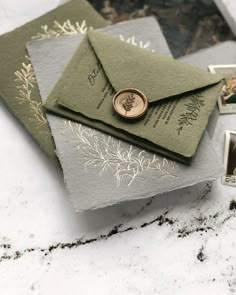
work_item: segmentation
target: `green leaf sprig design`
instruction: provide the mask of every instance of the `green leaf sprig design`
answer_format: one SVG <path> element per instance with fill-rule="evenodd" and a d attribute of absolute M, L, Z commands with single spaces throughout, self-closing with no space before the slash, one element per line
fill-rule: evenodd
<path fill-rule="evenodd" d="M 193 94 L 191 98 L 189 103 L 185 104 L 186 108 L 186 112 L 185 113 L 180 115 L 180 119 L 178 121 L 178 126 L 177 131 L 178 135 L 180 135 L 184 128 L 184 126 L 193 125 L 193 122 L 197 120 L 198 117 L 202 107 L 204 107 L 205 103 L 203 97 L 203 95 L 199 93 L 200 94 Z"/>

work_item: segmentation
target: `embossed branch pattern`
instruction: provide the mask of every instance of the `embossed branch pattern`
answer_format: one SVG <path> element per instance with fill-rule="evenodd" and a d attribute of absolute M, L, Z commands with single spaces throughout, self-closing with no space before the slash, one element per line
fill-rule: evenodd
<path fill-rule="evenodd" d="M 186 108 L 186 112 L 180 115 L 180 117 L 178 121 L 178 125 L 177 132 L 179 136 L 183 130 L 185 126 L 192 125 L 194 121 L 196 121 L 198 117 L 201 110 L 201 108 L 205 106 L 205 102 L 202 94 L 193 94 L 191 98 L 189 103 L 185 104 Z"/>
<path fill-rule="evenodd" d="M 123 102 L 123 107 L 125 110 L 127 115 L 127 112 L 131 110 L 133 108 L 133 104 L 135 100 L 134 94 L 132 92 L 131 94 L 127 96 L 127 99 L 126 97 L 124 104 Z"/>
<path fill-rule="evenodd" d="M 42 32 L 40 32 L 34 36 L 33 35 L 32 40 L 38 40 L 47 39 L 52 37 L 65 36 L 78 34 L 82 34 L 86 33 L 89 29 L 94 29 L 91 27 L 88 28 L 86 21 L 87 20 L 83 20 L 80 24 L 79 22 L 75 22 L 73 25 L 70 20 L 66 20 L 62 25 L 58 21 L 54 21 L 53 28 L 49 28 L 49 27 L 50 26 L 46 25 L 41 26 Z"/>
<path fill-rule="evenodd" d="M 129 187 L 137 178 L 141 178 L 143 174 L 149 171 L 154 170 L 159 172 L 159 177 L 167 176 L 170 177 L 178 177 L 175 175 L 176 169 L 176 162 L 168 160 L 164 158 L 160 158 L 154 154 L 150 154 L 144 150 L 141 151 L 130 145 L 128 149 L 122 146 L 122 143 L 118 140 L 110 136 L 104 134 L 100 134 L 95 130 L 67 120 L 64 120 L 65 129 L 71 131 L 72 137 L 66 137 L 66 142 L 70 143 L 76 149 L 80 152 L 84 160 L 84 166 L 87 170 L 91 167 L 99 169 L 99 174 L 107 173 L 111 173 L 116 180 L 117 186 L 120 186 L 122 181 L 127 181 Z"/>
<path fill-rule="evenodd" d="M 38 126 L 42 126 L 47 123 L 46 115 L 42 107 L 42 103 L 34 100 L 33 94 L 33 90 L 37 82 L 35 76 L 32 65 L 28 56 L 26 56 L 27 62 L 22 62 L 22 69 L 15 71 L 15 80 L 17 84 L 18 82 L 17 89 L 19 90 L 18 95 L 16 98 L 21 105 L 24 101 L 28 103 L 33 116 L 33 118 Z M 64 35 L 72 35 L 81 33 L 83 34 L 87 32 L 88 28 L 85 19 L 80 23 L 76 21 L 73 25 L 69 19 L 62 24 L 55 20 L 52 30 L 46 25 L 41 26 L 42 32 L 40 32 L 31 38 L 33 40 L 41 40 Z M 92 29 L 92 27 L 89 28 Z"/>
<path fill-rule="evenodd" d="M 146 43 L 142 41 L 137 41 L 135 36 L 130 37 L 126 38 L 121 34 L 119 36 L 120 40 L 135 46 L 137 46 L 144 49 L 150 50 L 153 52 L 155 52 L 155 50 L 151 50 L 150 48 L 150 43 L 151 45 L 150 41 L 146 42 Z"/>
<path fill-rule="evenodd" d="M 26 63 L 22 62 L 22 69 L 20 70 L 15 72 L 15 80 L 17 83 L 17 89 L 19 90 L 18 95 L 16 98 L 19 102 L 19 104 L 26 103 L 24 102 L 28 103 L 29 107 L 31 111 L 34 115 L 33 119 L 37 122 L 38 126 L 41 126 L 47 123 L 46 117 L 43 111 L 41 103 L 34 100 L 32 94 L 32 92 L 37 82 L 34 73 L 32 65 L 30 62 Z M 28 57 L 25 58 L 28 59 Z"/>

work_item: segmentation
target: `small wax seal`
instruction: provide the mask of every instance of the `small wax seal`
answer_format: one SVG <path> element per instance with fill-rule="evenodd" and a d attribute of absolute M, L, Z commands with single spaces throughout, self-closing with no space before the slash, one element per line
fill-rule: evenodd
<path fill-rule="evenodd" d="M 140 91 L 136 89 L 130 88 L 119 91 L 113 98 L 113 106 L 115 111 L 121 116 L 128 119 L 135 119 L 140 117 L 146 113 L 148 106 L 148 101 L 145 95 Z"/>

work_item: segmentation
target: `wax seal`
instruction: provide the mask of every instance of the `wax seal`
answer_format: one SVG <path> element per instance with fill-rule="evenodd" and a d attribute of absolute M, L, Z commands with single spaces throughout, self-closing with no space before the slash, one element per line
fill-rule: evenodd
<path fill-rule="evenodd" d="M 115 111 L 121 116 L 128 119 L 135 119 L 140 117 L 146 113 L 148 106 L 148 101 L 145 95 L 140 91 L 136 89 L 130 88 L 126 89 L 124 89 L 115 94 L 113 98 L 113 106 Z"/>

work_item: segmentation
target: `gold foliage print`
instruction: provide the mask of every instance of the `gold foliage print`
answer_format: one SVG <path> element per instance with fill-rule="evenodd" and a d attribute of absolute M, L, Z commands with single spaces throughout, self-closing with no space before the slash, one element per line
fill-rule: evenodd
<path fill-rule="evenodd" d="M 22 62 L 22 68 L 15 72 L 15 81 L 18 83 L 17 88 L 19 90 L 18 95 L 16 98 L 21 105 L 23 102 L 27 102 L 31 111 L 33 118 L 38 126 L 42 126 L 47 123 L 46 115 L 42 107 L 42 103 L 36 101 L 33 97 L 33 90 L 37 83 L 33 69 L 32 65 L 28 56 L 26 56 L 27 62 Z M 40 32 L 31 38 L 33 40 L 41 40 L 64 35 L 72 35 L 82 33 L 86 33 L 88 29 L 85 19 L 81 23 L 77 22 L 73 24 L 68 20 L 61 24 L 57 21 L 55 21 L 52 30 L 46 25 L 41 26 L 42 32 Z M 89 28 L 92 29 L 92 27 Z"/>
<path fill-rule="evenodd" d="M 19 90 L 18 95 L 16 98 L 19 102 L 19 104 L 26 102 L 28 103 L 30 109 L 34 115 L 34 121 L 35 119 L 39 127 L 47 123 L 47 121 L 40 102 L 35 101 L 32 96 L 32 92 L 36 84 L 36 79 L 34 73 L 33 68 L 31 63 L 24 63 L 23 61 L 22 65 L 22 69 L 20 71 L 16 71 L 15 74 L 16 77 L 15 80 L 18 83 L 17 88 Z"/>
<path fill-rule="evenodd" d="M 159 177 L 169 176 L 170 177 L 176 177 L 175 173 L 176 169 L 176 162 L 162 158 L 154 154 L 149 153 L 144 150 L 137 149 L 131 145 L 127 147 L 122 145 L 122 142 L 110 136 L 100 133 L 95 130 L 74 122 L 68 120 L 64 120 L 65 128 L 71 131 L 72 137 L 66 138 L 66 142 L 70 143 L 76 149 L 80 152 L 84 160 L 84 167 L 86 168 L 93 167 L 99 169 L 99 174 L 107 173 L 111 173 L 116 180 L 117 186 L 120 186 L 121 182 L 126 180 L 129 186 L 137 179 L 142 177 L 146 172 L 154 170 L 159 172 Z"/>
<path fill-rule="evenodd" d="M 119 36 L 120 40 L 135 46 L 137 46 L 143 49 L 150 50 L 150 44 L 151 45 L 150 41 L 146 42 L 146 43 L 142 41 L 137 41 L 135 36 L 130 37 L 126 38 L 121 34 Z M 155 52 L 155 50 L 151 50 L 153 52 Z"/>
<path fill-rule="evenodd" d="M 79 22 L 75 22 L 75 24 L 72 24 L 70 20 L 68 20 L 61 24 L 57 21 L 54 21 L 53 28 L 49 28 L 48 25 L 45 25 L 41 26 L 42 32 L 40 32 L 36 35 L 32 37 L 32 40 L 38 40 L 47 39 L 52 37 L 65 36 L 78 34 L 82 34 L 87 33 L 88 29 L 92 29 L 92 27 L 87 28 L 86 20 L 83 20 L 80 24 Z"/>

